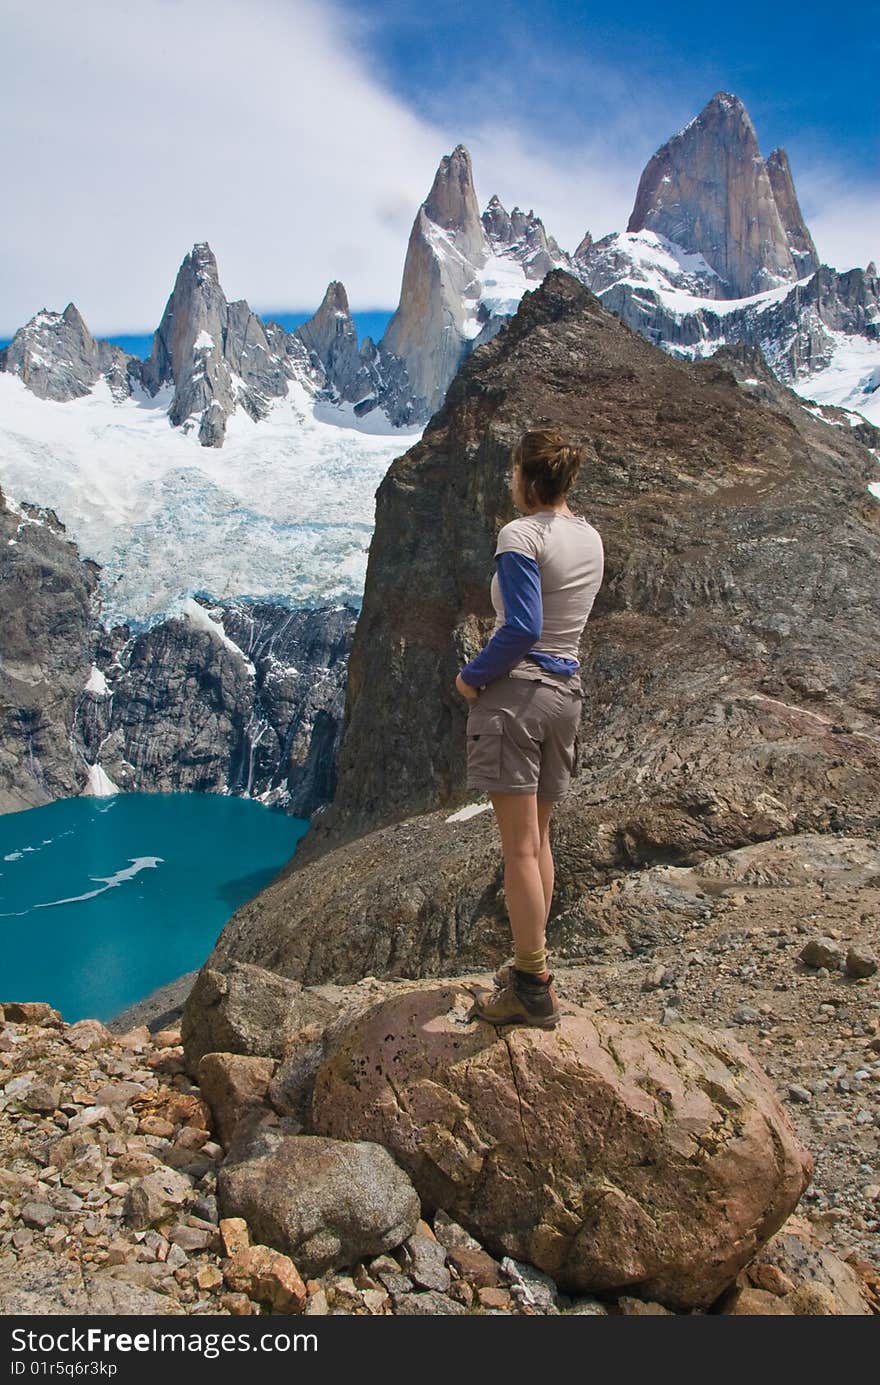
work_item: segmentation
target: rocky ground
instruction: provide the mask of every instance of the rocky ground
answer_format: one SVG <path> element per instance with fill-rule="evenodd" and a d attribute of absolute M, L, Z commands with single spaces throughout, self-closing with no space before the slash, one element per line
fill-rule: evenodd
<path fill-rule="evenodd" d="M 119 1034 L 90 1019 L 69 1026 L 45 1004 L 7 1004 L 0 1034 L 0 1304 L 5 1312 L 206 1313 L 664 1312 L 631 1297 L 568 1298 L 535 1270 L 487 1253 L 441 1212 L 399 1246 L 308 1280 L 290 1258 L 267 1246 L 239 1219 L 219 1216 L 216 1179 L 226 1151 L 218 1133 L 229 1098 L 218 1103 L 216 1078 L 209 1102 L 187 1074 L 178 1025 L 152 1033 L 144 1024 Z M 852 868 L 824 869 L 809 883 L 765 886 L 696 878 L 694 869 L 652 867 L 627 885 L 642 892 L 645 936 L 613 932 L 611 902 L 588 957 L 564 957 L 565 941 L 557 939 L 556 978 L 563 1000 L 673 1024 L 680 1019 L 735 1031 L 761 1063 L 816 1165 L 795 1215 L 739 1278 L 739 1289 L 714 1310 L 748 1313 L 851 1313 L 877 1307 L 880 1266 L 880 986 L 876 961 L 880 940 L 880 880 Z M 357 994 L 359 1008 L 392 992 L 397 983 L 367 979 L 354 988 L 314 987 L 315 1004 Z M 780 854 L 779 843 L 746 849 Z"/>

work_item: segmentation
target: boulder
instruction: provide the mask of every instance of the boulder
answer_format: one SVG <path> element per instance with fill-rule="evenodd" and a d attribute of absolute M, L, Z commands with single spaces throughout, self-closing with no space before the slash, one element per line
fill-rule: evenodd
<path fill-rule="evenodd" d="M 711 1305 L 786 1219 L 810 1180 L 814 1160 L 800 1144 L 769 1082 L 746 1048 L 728 1032 L 713 1033 L 698 1025 L 617 1021 L 568 1005 L 559 1031 L 513 1028 L 500 1031 L 467 1018 L 472 996 L 465 988 L 447 984 L 407 992 L 379 1005 L 351 1024 L 317 1075 L 312 1100 L 311 1129 L 338 1139 L 377 1141 L 409 1174 L 428 1213 L 442 1206 L 491 1252 L 536 1265 L 568 1292 L 622 1292 L 637 1285 L 638 1295 L 681 1308 Z"/>
<path fill-rule="evenodd" d="M 451 1280 L 450 1272 L 446 1265 L 447 1253 L 442 1246 L 434 1237 L 418 1230 L 403 1243 L 400 1253 L 403 1268 L 417 1286 L 421 1288 L 445 1292 L 450 1288 Z"/>
<path fill-rule="evenodd" d="M 823 967 L 833 971 L 839 970 L 843 966 L 847 950 L 833 939 L 822 937 L 815 937 L 808 940 L 799 953 L 799 959 L 807 966 L 818 968 Z"/>
<path fill-rule="evenodd" d="M 124 1203 L 124 1215 L 126 1221 L 131 1227 L 145 1229 L 151 1227 L 173 1215 L 184 1203 L 192 1187 L 190 1179 L 175 1170 L 163 1166 L 154 1172 L 148 1174 L 130 1188 Z"/>
<path fill-rule="evenodd" d="M 878 969 L 878 962 L 876 956 L 866 947 L 857 944 L 849 947 L 846 953 L 844 965 L 847 976 L 857 979 L 867 978 L 875 974 Z"/>
<path fill-rule="evenodd" d="M 288 1257 L 267 1246 L 257 1245 L 238 1249 L 226 1264 L 223 1276 L 227 1285 L 234 1291 L 246 1294 L 248 1298 L 265 1304 L 271 1312 L 288 1315 L 302 1312 L 307 1300 L 307 1291 L 297 1268 Z"/>
<path fill-rule="evenodd" d="M 2 1007 L 6 1023 L 42 1025 L 56 1027 L 60 1027 L 62 1020 L 60 1012 L 52 1007 L 46 1002 L 16 1002 L 7 1000 L 3 1002 Z"/>
<path fill-rule="evenodd" d="M 253 1239 L 290 1255 L 303 1275 L 313 1276 L 395 1248 L 415 1231 L 420 1215 L 419 1200 L 409 1179 L 384 1148 L 364 1141 L 348 1142 L 299 1134 L 299 1123 L 290 1118 L 268 1115 L 261 1119 L 242 1122 L 218 1177 L 218 1198 L 223 1218 L 244 1217 Z"/>
<path fill-rule="evenodd" d="M 737 1280 L 739 1294 L 753 1286 L 771 1292 L 784 1299 L 787 1309 L 799 1315 L 834 1315 L 869 1316 L 872 1311 L 864 1282 L 855 1269 L 841 1259 L 830 1247 L 823 1244 L 810 1223 L 800 1216 L 790 1217 L 746 1268 Z M 745 1312 L 744 1308 L 731 1307 L 728 1311 Z M 732 1303 L 741 1302 L 740 1297 L 735 1293 Z"/>
<path fill-rule="evenodd" d="M 226 1053 L 208 1053 L 203 1055 L 198 1065 L 198 1082 L 201 1092 L 211 1109 L 219 1139 L 226 1148 L 230 1144 L 239 1121 L 244 1114 L 263 1102 L 276 1065 L 274 1059 Z"/>
<path fill-rule="evenodd" d="M 248 963 L 234 961 L 224 972 L 203 966 L 187 999 L 181 1023 L 181 1034 L 187 1071 L 196 1078 L 200 1059 L 207 1053 L 226 1053 L 279 1058 L 290 1039 L 307 1025 L 314 1023 L 327 1024 L 336 1014 L 332 1006 L 303 988 L 301 984 Z"/>

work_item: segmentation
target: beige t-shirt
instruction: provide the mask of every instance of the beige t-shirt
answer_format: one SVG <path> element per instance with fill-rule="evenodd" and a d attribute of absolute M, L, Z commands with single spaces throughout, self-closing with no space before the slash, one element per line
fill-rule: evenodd
<path fill-rule="evenodd" d="M 503 526 L 499 532 L 495 552 L 516 551 L 534 558 L 540 567 L 543 611 L 542 633 L 532 650 L 579 660 L 580 639 L 604 576 L 604 549 L 599 531 L 582 517 L 571 517 L 550 511 L 539 511 L 533 514 L 516 518 Z M 574 688 L 582 687 L 578 671 L 570 676 L 552 673 L 526 657 L 510 670 L 510 676 L 558 682 Z M 492 579 L 490 593 L 496 617 L 492 635 L 505 623 L 503 600 L 496 572 Z"/>

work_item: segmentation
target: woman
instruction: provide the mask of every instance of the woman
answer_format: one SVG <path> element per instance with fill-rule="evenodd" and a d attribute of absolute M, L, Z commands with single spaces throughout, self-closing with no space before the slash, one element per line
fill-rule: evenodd
<path fill-rule="evenodd" d="M 519 1024 L 553 1029 L 559 1022 L 558 1002 L 547 965 L 545 937 L 555 879 L 548 827 L 554 803 L 564 796 L 577 766 L 577 740 L 582 704 L 578 643 L 605 573 L 602 537 L 586 519 L 571 512 L 566 500 L 583 462 L 583 453 L 552 430 L 528 431 L 514 450 L 511 493 L 521 516 L 501 527 L 495 550 L 496 569 L 490 589 L 497 620 L 489 643 L 457 676 L 455 687 L 469 702 L 467 785 L 488 792 L 500 830 L 504 860 L 504 886 L 515 951 L 513 962 L 497 974 L 495 991 L 480 991 L 472 1014 L 493 1024 Z"/>

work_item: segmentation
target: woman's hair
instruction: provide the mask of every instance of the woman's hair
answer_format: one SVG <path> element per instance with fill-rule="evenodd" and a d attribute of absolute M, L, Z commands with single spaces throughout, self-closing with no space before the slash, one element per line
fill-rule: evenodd
<path fill-rule="evenodd" d="M 564 497 L 571 488 L 584 461 L 584 454 L 581 448 L 566 442 L 560 434 L 552 430 L 540 429 L 526 432 L 513 450 L 512 464 L 520 467 L 525 498 L 529 504 L 552 505 Z"/>

